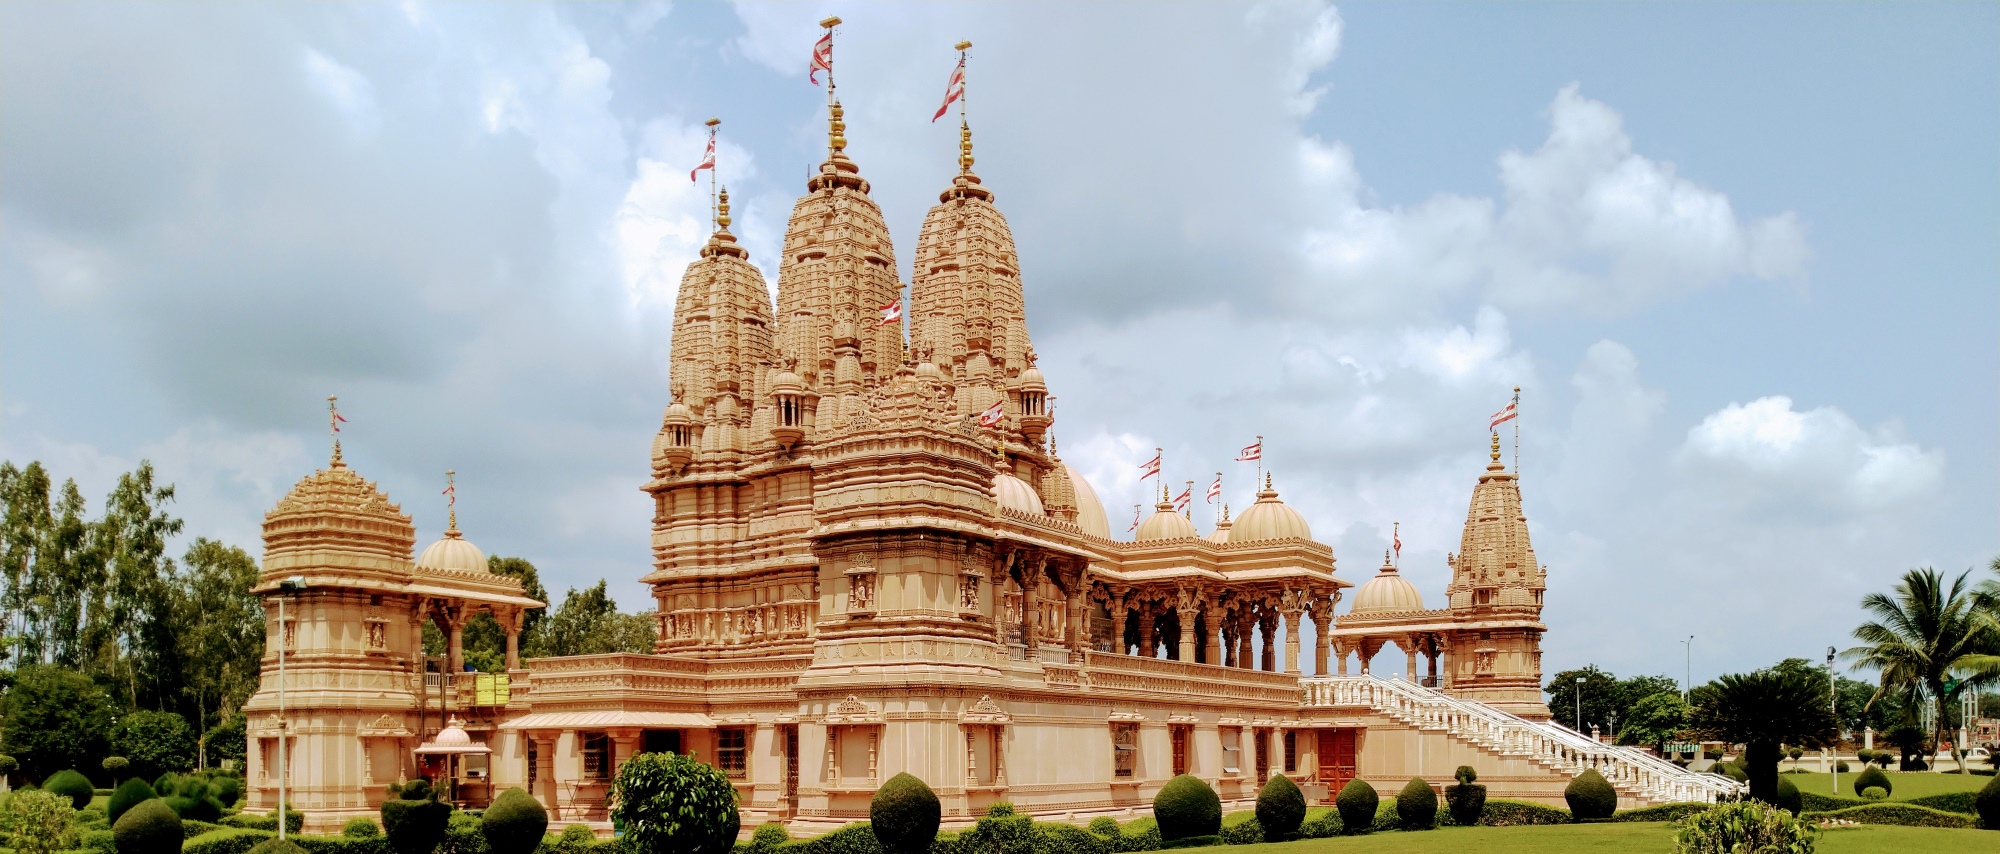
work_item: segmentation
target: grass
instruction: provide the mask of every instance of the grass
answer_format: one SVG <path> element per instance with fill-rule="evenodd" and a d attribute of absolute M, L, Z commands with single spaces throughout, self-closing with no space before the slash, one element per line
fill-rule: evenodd
<path fill-rule="evenodd" d="M 1979 790 L 1992 781 L 1993 777 L 1967 774 L 1923 772 L 1904 772 L 1888 771 L 1887 775 L 1893 788 L 1889 799 L 1899 801 L 1952 792 Z M 1832 775 L 1814 772 L 1810 773 L 1786 775 L 1801 791 L 1832 795 Z M 1857 773 L 1841 774 L 1839 796 L 1850 798 L 1856 797 L 1852 784 Z"/>
<path fill-rule="evenodd" d="M 1231 847 L 1219 850 L 1249 854 L 1465 854 L 1468 850 L 1486 854 L 1536 854 L 1567 851 L 1655 852 L 1667 854 L 1673 851 L 1672 825 L 1661 823 L 1610 823 L 1524 827 L 1441 828 L 1435 831 L 1376 833 L 1362 836 Z M 1867 826 L 1827 831 L 1821 835 L 1816 854 L 1909 854 L 1913 852 L 1950 851 L 1956 854 L 2000 853 L 2000 832 L 1880 826 Z"/>

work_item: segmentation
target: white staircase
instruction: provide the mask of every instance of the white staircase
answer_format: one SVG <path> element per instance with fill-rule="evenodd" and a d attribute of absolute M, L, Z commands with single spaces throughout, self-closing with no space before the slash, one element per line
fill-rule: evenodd
<path fill-rule="evenodd" d="M 1570 778 L 1594 768 L 1626 796 L 1648 804 L 1680 802 L 1716 802 L 1742 793 L 1744 786 L 1719 775 L 1693 772 L 1638 749 L 1603 743 L 1551 722 L 1537 722 L 1476 702 L 1458 699 L 1400 679 L 1386 680 L 1369 675 L 1302 678 L 1303 707 L 1365 708 L 1423 731 L 1438 731 L 1498 755 L 1523 758 Z"/>

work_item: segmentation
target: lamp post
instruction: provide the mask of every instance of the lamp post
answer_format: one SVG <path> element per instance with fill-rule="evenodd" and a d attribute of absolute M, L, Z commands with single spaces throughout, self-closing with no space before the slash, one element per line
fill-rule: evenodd
<path fill-rule="evenodd" d="M 287 832 L 286 812 L 288 807 L 286 802 L 288 769 L 287 758 L 288 722 L 286 718 L 285 693 L 286 686 L 285 673 L 285 606 L 288 597 L 305 589 L 304 577 L 294 575 L 279 582 L 278 669 L 278 685 L 279 689 L 278 790 L 277 819 L 278 839 L 285 840 Z"/>
<path fill-rule="evenodd" d="M 1695 636 L 1691 634 L 1686 640 L 1682 641 L 1684 645 L 1685 666 L 1686 670 L 1684 682 L 1684 702 L 1691 702 L 1691 643 Z"/>
<path fill-rule="evenodd" d="M 1578 676 L 1574 678 L 1575 693 L 1575 709 L 1576 731 L 1581 733 L 1580 712 L 1580 700 L 1585 680 L 1584 676 Z"/>
<path fill-rule="evenodd" d="M 1608 723 L 1608 729 L 1610 736 L 1610 743 L 1615 745 L 1617 742 L 1617 732 L 1616 723 L 1618 716 L 1616 711 L 1613 710 L 1607 713 Z"/>
<path fill-rule="evenodd" d="M 1828 646 L 1826 657 L 1826 663 L 1829 679 L 1829 704 L 1836 723 L 1835 736 L 1832 747 L 1830 767 L 1833 783 L 1832 792 L 1837 796 L 1840 791 L 1838 780 L 1838 750 L 1840 730 L 1837 707 L 1836 678 L 1834 670 L 1834 663 L 1836 652 L 1834 647 Z"/>

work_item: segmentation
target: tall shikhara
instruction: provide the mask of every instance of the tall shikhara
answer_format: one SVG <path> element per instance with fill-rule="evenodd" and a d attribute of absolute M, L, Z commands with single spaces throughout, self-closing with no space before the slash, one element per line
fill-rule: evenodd
<path fill-rule="evenodd" d="M 760 390 L 768 387 L 763 374 L 775 361 L 770 300 L 763 275 L 748 262 L 748 255 L 728 229 L 730 220 L 727 190 L 720 197 L 715 231 L 684 275 L 676 304 L 671 353 L 671 381 L 674 401 L 702 422 L 699 447 L 705 450 L 743 452 L 750 446 L 747 432 Z M 670 437 L 668 423 L 655 445 L 656 468 L 665 464 L 659 453 Z"/>

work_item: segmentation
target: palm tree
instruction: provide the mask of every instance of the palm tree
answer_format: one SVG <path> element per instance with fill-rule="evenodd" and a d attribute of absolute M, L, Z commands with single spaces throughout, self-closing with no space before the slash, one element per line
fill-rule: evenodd
<path fill-rule="evenodd" d="M 1869 705 L 1890 693 L 1908 698 L 1911 711 L 1927 696 L 1939 704 L 1930 735 L 1934 744 L 1942 744 L 1948 718 L 1961 693 L 2000 679 L 2000 626 L 1994 619 L 1992 605 L 2000 600 L 2000 587 L 1989 581 L 1976 592 L 1967 588 L 1970 569 L 1946 585 L 1942 575 L 1929 567 L 1907 571 L 1890 596 L 1878 593 L 1866 595 L 1861 604 L 1875 619 L 1856 627 L 1853 635 L 1864 644 L 1847 650 L 1842 656 L 1856 665 L 1881 672 L 1880 684 Z"/>
<path fill-rule="evenodd" d="M 1818 747 L 1832 743 L 1838 736 L 1838 724 L 1831 707 L 1825 681 L 1807 672 L 1774 668 L 1746 674 L 1729 674 L 1695 690 L 1696 705 L 1691 717 L 1693 728 L 1731 742 L 1744 742 L 1743 765 L 1748 777 L 1750 798 L 1777 804 L 1778 766 L 1784 743 Z"/>

